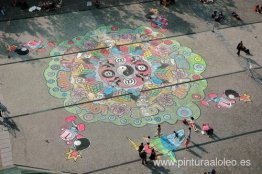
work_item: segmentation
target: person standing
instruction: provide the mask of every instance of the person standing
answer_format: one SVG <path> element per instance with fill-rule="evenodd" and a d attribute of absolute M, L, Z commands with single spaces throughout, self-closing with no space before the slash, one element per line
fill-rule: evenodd
<path fill-rule="evenodd" d="M 178 133 L 174 130 L 173 132 L 175 136 L 175 138 L 179 138 L 178 135 Z"/>
<path fill-rule="evenodd" d="M 161 135 L 161 125 L 158 125 L 157 132 L 157 136 L 160 137 Z"/>
<path fill-rule="evenodd" d="M 144 147 L 143 143 L 141 143 L 138 149 L 138 152 L 141 153 Z"/>
<path fill-rule="evenodd" d="M 198 131 L 198 130 L 195 123 L 194 118 L 195 117 L 191 117 L 190 122 L 189 120 L 189 125 L 193 128 L 195 132 Z"/>
<path fill-rule="evenodd" d="M 156 154 L 154 148 L 152 148 L 152 151 L 149 157 L 149 159 L 153 161 L 154 160 L 156 160 Z"/>
<path fill-rule="evenodd" d="M 185 149 L 188 150 L 188 146 L 190 142 L 190 138 L 188 136 L 184 144 L 185 145 Z"/>
<path fill-rule="evenodd" d="M 145 150 L 142 150 L 139 155 L 140 155 L 141 161 L 142 159 L 142 164 L 145 165 L 143 164 L 147 164 L 147 154 Z"/>
<path fill-rule="evenodd" d="M 191 138 L 191 127 L 188 127 L 188 137 Z"/>
<path fill-rule="evenodd" d="M 216 174 L 216 173 L 215 169 L 212 169 L 210 173 L 209 171 L 208 174 Z"/>

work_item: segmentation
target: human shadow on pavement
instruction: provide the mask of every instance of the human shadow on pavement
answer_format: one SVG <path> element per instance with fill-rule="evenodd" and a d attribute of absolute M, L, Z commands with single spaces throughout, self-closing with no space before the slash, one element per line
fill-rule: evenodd
<path fill-rule="evenodd" d="M 193 147 L 195 147 L 202 151 L 206 153 L 208 153 L 208 151 L 207 151 L 202 147 L 197 144 L 193 141 L 190 142 L 195 146 Z"/>
<path fill-rule="evenodd" d="M 75 37 L 75 32 L 78 35 L 83 35 L 87 32 L 95 29 L 101 25 L 115 25 L 124 28 L 136 28 L 142 25 L 151 26 L 151 22 L 148 22 L 145 15 L 151 8 L 156 8 L 159 10 L 160 14 L 167 18 L 169 23 L 168 30 L 165 34 L 167 37 L 178 35 L 182 35 L 191 33 L 200 32 L 198 25 L 202 25 L 189 20 L 188 16 L 194 16 L 204 23 L 209 17 L 210 10 L 208 8 L 204 8 L 202 3 L 198 2 L 192 2 L 188 0 L 184 1 L 178 1 L 175 5 L 171 5 L 167 8 L 159 5 L 159 1 L 146 1 L 146 3 L 140 3 L 140 1 L 134 1 L 128 5 L 124 5 L 126 2 L 120 4 L 112 3 L 116 6 L 111 6 L 107 8 L 95 9 L 68 14 L 60 14 L 41 18 L 18 20 L 12 21 L 12 19 L 8 22 L 2 23 L 0 28 L 4 33 L 3 38 L 0 42 L 0 47 L 4 50 L 7 44 L 9 45 L 16 44 L 14 45 L 21 44 L 22 40 L 26 40 L 24 33 L 28 33 L 29 38 L 39 40 L 43 37 L 45 40 L 52 39 L 57 43 L 59 43 L 65 40 L 69 40 Z M 22 61 L 29 63 L 36 63 L 37 60 L 50 58 L 49 55 L 51 48 L 43 53 L 35 54 L 32 52 L 25 56 L 18 56 L 14 54 L 11 61 L 19 62 Z M 234 0 L 229 0 L 226 4 L 234 7 Z M 0 56 L 4 58 L 8 56 L 3 53 Z M 80 50 L 83 52 L 88 50 Z M 116 2 L 120 3 L 120 0 Z"/>
<path fill-rule="evenodd" d="M 9 118 L 9 113 L 10 113 L 5 105 L 0 102 L 0 113 L 2 120 L 1 118 L 0 124 L 4 126 L 8 129 L 9 133 L 15 137 L 16 137 L 16 131 L 20 131 L 20 130 L 14 120 L 10 117 Z"/>
<path fill-rule="evenodd" d="M 145 165 L 144 166 L 150 169 L 152 173 L 153 174 L 169 174 L 170 172 L 170 170 L 166 168 L 162 167 L 164 166 L 159 166 L 153 165 L 155 164 L 151 161 L 147 161 L 149 162 Z"/>
<path fill-rule="evenodd" d="M 189 152 L 193 154 L 195 156 L 199 158 L 202 158 L 202 156 L 197 153 L 196 152 L 191 149 L 193 148 L 189 148 L 188 151 Z"/>

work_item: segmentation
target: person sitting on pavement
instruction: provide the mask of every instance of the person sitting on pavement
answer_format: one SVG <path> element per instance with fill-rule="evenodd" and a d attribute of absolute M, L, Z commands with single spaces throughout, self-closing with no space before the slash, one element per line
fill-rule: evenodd
<path fill-rule="evenodd" d="M 157 17 L 158 15 L 158 10 L 153 8 L 151 8 L 149 12 L 146 14 L 146 18 L 151 19 L 153 19 Z"/>
<path fill-rule="evenodd" d="M 43 1 L 40 1 L 39 7 L 40 5 L 41 9 L 48 11 L 52 11 L 55 10 L 56 6 L 55 2 L 47 0 L 48 1 L 45 0 L 41 0 Z"/>
<path fill-rule="evenodd" d="M 217 11 L 214 11 L 212 15 L 211 16 L 214 20 L 217 15 Z"/>
<path fill-rule="evenodd" d="M 208 123 L 204 123 L 206 124 L 203 124 L 202 129 L 202 134 L 206 134 L 205 133 L 210 137 L 214 136 L 213 135 L 213 131 L 214 132 L 213 128 L 210 127 Z"/>
<path fill-rule="evenodd" d="M 255 11 L 256 13 L 260 13 L 261 15 L 262 11 L 261 8 L 262 8 L 262 5 L 261 7 L 260 9 L 259 5 L 256 5 L 255 7 Z"/>
<path fill-rule="evenodd" d="M 99 8 L 101 4 L 100 0 L 95 0 L 95 2 L 94 3 L 96 8 Z"/>
<path fill-rule="evenodd" d="M 224 20 L 225 19 L 225 16 L 223 14 L 222 11 L 219 14 L 219 15 L 217 15 L 217 11 L 214 11 L 214 14 L 212 16 L 216 22 L 221 22 L 221 20 Z M 216 12 L 216 13 L 215 13 Z M 213 16 L 214 16 L 214 17 Z"/>
<path fill-rule="evenodd" d="M 206 4 L 210 3 L 214 3 L 214 0 L 200 0 L 201 3 Z"/>
<path fill-rule="evenodd" d="M 249 49 L 248 49 L 244 46 L 242 40 L 237 46 L 238 53 L 237 51 L 238 56 L 240 56 L 240 51 L 244 51 L 247 55 L 251 55 L 252 57 L 252 54 L 251 54 Z"/>
<path fill-rule="evenodd" d="M 160 4 L 166 7 L 169 5 L 169 0 L 160 0 Z"/>
<path fill-rule="evenodd" d="M 232 12 L 232 16 L 238 20 L 241 21 L 242 20 L 236 12 Z"/>

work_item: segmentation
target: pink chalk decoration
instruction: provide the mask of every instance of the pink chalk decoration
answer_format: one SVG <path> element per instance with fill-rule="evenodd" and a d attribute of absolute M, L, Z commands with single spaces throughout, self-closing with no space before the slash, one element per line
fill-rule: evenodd
<path fill-rule="evenodd" d="M 73 142 L 71 141 L 67 141 L 66 144 L 69 145 L 73 144 Z"/>
<path fill-rule="evenodd" d="M 71 122 L 76 120 L 77 118 L 78 117 L 71 115 L 73 116 L 69 116 L 65 118 L 66 123 L 67 122 Z"/>
<path fill-rule="evenodd" d="M 208 97 L 211 98 L 216 98 L 217 96 L 217 94 L 213 93 L 208 94 Z"/>
<path fill-rule="evenodd" d="M 84 138 L 84 136 L 80 134 L 78 134 L 77 136 L 76 134 L 76 139 Z"/>
<path fill-rule="evenodd" d="M 82 132 L 83 131 L 85 130 L 85 124 L 81 123 L 78 125 L 77 124 L 77 129 Z"/>
<path fill-rule="evenodd" d="M 202 99 L 201 104 L 207 107 L 209 106 L 209 103 L 207 101 L 203 100 Z"/>
<path fill-rule="evenodd" d="M 151 22 L 151 26 L 154 28 L 157 28 L 157 24 L 156 24 L 153 22 Z"/>
<path fill-rule="evenodd" d="M 162 32 L 166 32 L 167 30 L 167 28 L 162 28 L 158 31 Z"/>

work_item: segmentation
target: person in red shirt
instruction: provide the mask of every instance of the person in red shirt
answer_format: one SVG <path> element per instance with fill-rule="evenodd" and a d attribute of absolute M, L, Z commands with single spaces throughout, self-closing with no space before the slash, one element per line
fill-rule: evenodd
<path fill-rule="evenodd" d="M 188 146 L 190 142 L 190 138 L 188 136 L 184 144 L 185 145 L 185 149 L 188 150 Z"/>

